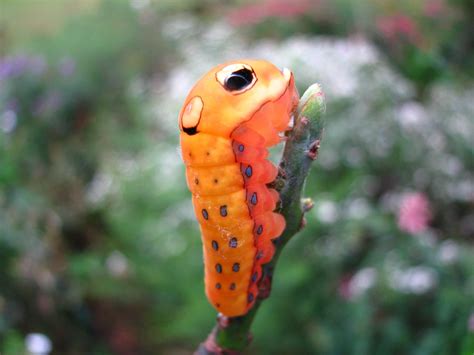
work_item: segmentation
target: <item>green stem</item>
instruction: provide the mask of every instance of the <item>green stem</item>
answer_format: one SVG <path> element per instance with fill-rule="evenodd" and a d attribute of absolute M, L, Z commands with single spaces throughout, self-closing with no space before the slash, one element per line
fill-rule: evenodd
<path fill-rule="evenodd" d="M 280 193 L 281 203 L 279 211 L 286 219 L 286 228 L 280 237 L 275 241 L 276 249 L 273 259 L 267 264 L 263 265 L 262 276 L 259 286 L 259 297 L 253 308 L 243 316 L 229 318 L 219 314 L 217 324 L 205 342 L 201 344 L 196 353 L 200 355 L 223 354 L 238 354 L 247 347 L 250 342 L 250 327 L 262 301 L 269 296 L 273 272 L 284 245 L 304 226 L 304 213 L 312 207 L 312 201 L 308 199 L 301 200 L 302 193 L 312 162 L 316 159 L 323 131 L 325 105 L 324 96 L 319 85 L 315 84 L 306 90 L 299 103 L 296 114 L 294 128 L 289 132 L 280 164 L 280 173 L 274 186 Z"/>

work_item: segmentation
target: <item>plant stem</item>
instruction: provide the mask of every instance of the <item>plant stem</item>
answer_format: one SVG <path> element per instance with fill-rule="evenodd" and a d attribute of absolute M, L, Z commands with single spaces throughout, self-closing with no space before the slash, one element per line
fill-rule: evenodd
<path fill-rule="evenodd" d="M 205 342 L 201 344 L 196 353 L 197 355 L 238 354 L 247 347 L 251 340 L 250 327 L 262 301 L 270 295 L 273 272 L 281 252 L 286 243 L 305 225 L 304 213 L 312 207 L 311 199 L 301 199 L 302 191 L 312 163 L 317 157 L 319 147 L 323 131 L 325 105 L 324 96 L 319 85 L 313 84 L 305 92 L 301 98 L 297 110 L 293 129 L 289 132 L 280 164 L 280 173 L 273 186 L 280 192 L 281 203 L 278 212 L 284 216 L 286 221 L 286 227 L 281 236 L 274 241 L 276 248 L 273 259 L 262 267 L 262 276 L 259 285 L 259 293 L 257 302 L 247 314 L 237 317 L 226 317 L 218 314 L 217 323 Z"/>

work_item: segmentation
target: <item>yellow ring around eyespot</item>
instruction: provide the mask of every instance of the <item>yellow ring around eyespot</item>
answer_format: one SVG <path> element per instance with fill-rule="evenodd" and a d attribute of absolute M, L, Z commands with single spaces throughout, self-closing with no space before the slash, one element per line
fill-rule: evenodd
<path fill-rule="evenodd" d="M 186 106 L 183 112 L 181 119 L 181 127 L 184 129 L 188 129 L 196 127 L 198 125 L 203 107 L 203 100 L 198 96 L 194 96 L 189 102 Z"/>

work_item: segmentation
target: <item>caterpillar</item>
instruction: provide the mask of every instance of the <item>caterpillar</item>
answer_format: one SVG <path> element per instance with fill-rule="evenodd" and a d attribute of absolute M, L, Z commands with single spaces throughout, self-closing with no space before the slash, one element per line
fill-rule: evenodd
<path fill-rule="evenodd" d="M 229 317 L 243 315 L 255 304 L 258 293 L 258 283 L 262 275 L 262 265 L 270 261 L 275 253 L 272 240 L 280 236 L 286 226 L 284 217 L 274 211 L 279 200 L 279 192 L 266 186 L 275 180 L 278 170 L 268 159 L 268 148 L 282 141 L 279 133 L 288 129 L 291 115 L 299 100 L 292 73 L 286 68 L 281 70 L 269 62 L 261 60 L 242 60 L 222 64 L 212 69 L 201 78 L 190 91 L 179 114 L 181 154 L 186 168 L 186 181 L 191 192 L 194 209 L 201 231 L 205 272 L 205 289 L 208 300 L 222 314 Z"/>

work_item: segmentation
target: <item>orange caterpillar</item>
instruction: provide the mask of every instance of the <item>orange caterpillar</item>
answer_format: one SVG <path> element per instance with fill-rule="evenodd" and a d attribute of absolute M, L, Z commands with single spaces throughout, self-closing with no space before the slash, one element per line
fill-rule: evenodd
<path fill-rule="evenodd" d="M 254 304 L 258 295 L 258 285 L 262 272 L 261 266 L 272 259 L 274 252 L 272 240 L 280 236 L 285 227 L 283 215 L 273 212 L 279 199 L 277 191 L 266 187 L 277 177 L 277 168 L 267 160 L 268 152 L 267 148 L 280 142 L 279 132 L 287 130 L 291 115 L 299 99 L 292 74 L 288 69 L 280 70 L 269 62 L 258 60 L 243 60 L 223 64 L 214 68 L 202 77 L 190 92 L 179 115 L 180 139 L 183 159 L 186 166 L 187 184 L 192 193 L 194 209 L 201 228 L 205 268 L 205 288 L 208 299 L 217 310 L 226 316 L 237 316 L 245 314 Z"/>

